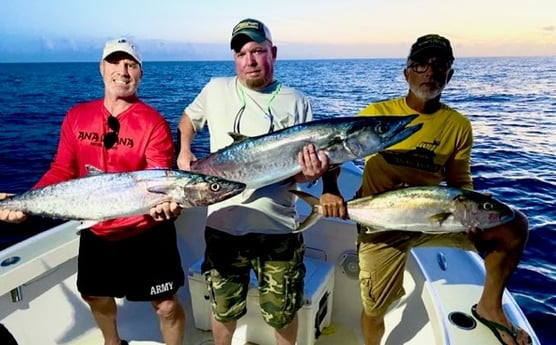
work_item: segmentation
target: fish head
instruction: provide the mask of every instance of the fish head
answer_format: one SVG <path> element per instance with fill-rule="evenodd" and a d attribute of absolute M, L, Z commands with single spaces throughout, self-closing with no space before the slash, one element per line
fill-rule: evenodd
<path fill-rule="evenodd" d="M 180 187 L 179 196 L 172 199 L 183 207 L 198 207 L 207 206 L 230 198 L 242 192 L 246 187 L 245 183 L 237 182 L 214 176 L 196 173 L 189 173 L 188 176 L 178 177 L 176 182 Z"/>
<path fill-rule="evenodd" d="M 362 158 L 369 155 L 374 154 L 402 141 L 421 129 L 422 124 L 407 126 L 419 115 L 409 115 L 405 116 L 354 116 L 352 121 L 346 123 L 345 136 L 342 141 L 343 149 L 349 152 L 355 158 Z"/>
<path fill-rule="evenodd" d="M 509 222 L 514 219 L 514 212 L 511 207 L 495 199 L 491 195 L 464 189 L 462 192 L 455 196 L 454 201 L 455 209 L 453 214 L 455 219 L 459 221 L 464 225 L 468 227 L 475 227 L 481 229 L 486 229 L 498 226 Z"/>

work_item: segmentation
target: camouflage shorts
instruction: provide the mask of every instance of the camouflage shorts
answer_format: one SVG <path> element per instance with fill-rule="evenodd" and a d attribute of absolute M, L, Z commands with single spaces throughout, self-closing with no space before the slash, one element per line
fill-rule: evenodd
<path fill-rule="evenodd" d="M 209 228 L 205 232 L 205 236 L 207 247 L 202 267 L 211 299 L 212 309 L 216 320 L 226 322 L 238 319 L 247 312 L 246 301 L 252 269 L 258 282 L 259 302 L 263 318 L 272 327 L 279 329 L 291 323 L 297 312 L 303 303 L 304 276 L 306 271 L 303 262 L 304 246 L 301 234 L 268 235 L 262 234 L 249 234 L 242 236 L 235 236 Z"/>

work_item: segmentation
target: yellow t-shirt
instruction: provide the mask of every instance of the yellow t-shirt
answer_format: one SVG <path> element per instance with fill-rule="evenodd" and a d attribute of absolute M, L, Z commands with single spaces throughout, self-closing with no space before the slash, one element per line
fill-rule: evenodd
<path fill-rule="evenodd" d="M 468 188 L 473 188 L 470 167 L 470 158 L 473 141 L 472 127 L 468 118 L 443 103 L 440 109 L 432 114 L 420 114 L 410 125 L 422 123 L 422 128 L 411 136 L 401 142 L 390 147 L 385 151 L 366 157 L 360 196 L 366 196 L 393 189 L 402 184 L 406 184 L 410 186 L 437 185 L 444 181 L 450 186 Z M 360 116 L 390 115 L 397 116 L 419 114 L 408 106 L 405 97 L 370 104 L 359 113 Z"/>

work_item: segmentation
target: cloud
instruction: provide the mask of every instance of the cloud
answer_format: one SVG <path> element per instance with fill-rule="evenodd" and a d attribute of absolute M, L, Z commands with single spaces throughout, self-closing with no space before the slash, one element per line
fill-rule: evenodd
<path fill-rule="evenodd" d="M 95 62 L 99 60 L 105 39 L 79 39 L 57 38 L 44 38 L 0 35 L 0 62 Z M 160 40 L 138 40 L 137 43 L 145 61 L 217 60 L 230 59 L 231 55 L 225 44 L 197 44 Z"/>
<path fill-rule="evenodd" d="M 0 33 L 0 62 L 99 62 L 105 40 L 112 38 L 63 38 L 12 36 Z M 407 53 L 406 44 L 392 43 L 346 44 L 303 43 L 283 42 L 278 44 L 278 59 L 338 59 L 361 58 L 403 58 Z M 228 42 L 212 43 L 200 43 L 155 39 L 148 40 L 135 40 L 141 52 L 144 61 L 231 61 L 232 57 Z M 524 52 L 532 56 L 553 55 L 553 45 L 539 44 L 532 44 L 525 50 L 522 44 L 495 44 L 487 42 L 458 47 L 458 57 L 473 56 L 523 56 Z M 546 32 L 554 32 L 556 28 L 552 25 L 541 28 Z"/>
<path fill-rule="evenodd" d="M 69 62 L 98 61 L 102 47 L 102 41 L 98 40 L 75 40 L 64 38 L 55 38 L 35 37 L 0 35 L 0 62 Z"/>

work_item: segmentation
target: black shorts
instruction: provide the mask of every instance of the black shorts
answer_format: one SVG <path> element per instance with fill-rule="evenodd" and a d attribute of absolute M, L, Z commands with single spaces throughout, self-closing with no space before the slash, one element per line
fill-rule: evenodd
<path fill-rule="evenodd" d="M 183 284 L 185 278 L 177 245 L 175 227 L 173 221 L 167 221 L 159 224 L 143 233 L 121 240 L 109 240 L 94 234 L 88 229 L 81 232 L 78 262 L 77 286 L 80 293 L 87 296 L 104 296 L 121 298 L 125 297 L 132 301 L 152 301 L 166 298 L 174 295 Z"/>

